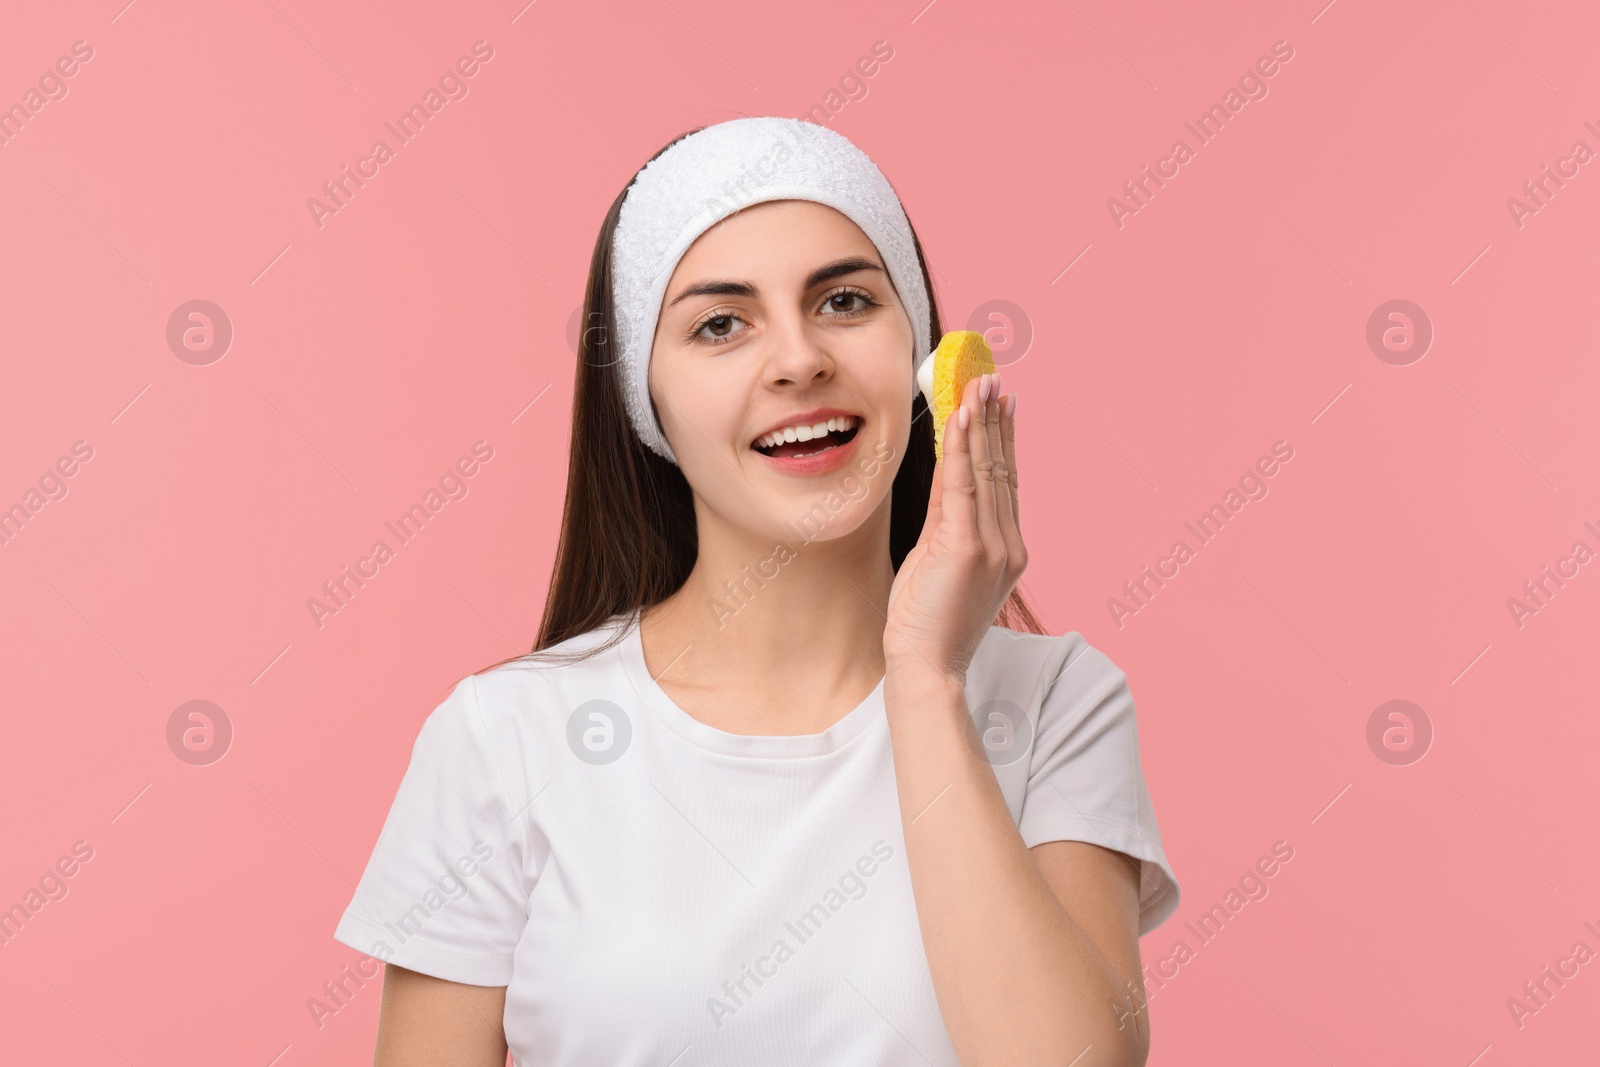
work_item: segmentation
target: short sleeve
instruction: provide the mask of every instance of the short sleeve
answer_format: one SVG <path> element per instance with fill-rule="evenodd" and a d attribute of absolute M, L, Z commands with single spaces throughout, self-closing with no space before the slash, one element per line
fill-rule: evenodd
<path fill-rule="evenodd" d="M 1165 854 L 1141 764 L 1134 702 L 1126 675 L 1109 658 L 1074 633 L 1060 639 L 1068 652 L 1042 700 L 1018 830 L 1027 848 L 1055 840 L 1083 840 L 1133 857 L 1140 865 L 1140 936 L 1150 933 L 1178 908 L 1179 888 Z"/>
<path fill-rule="evenodd" d="M 523 843 L 505 799 L 508 794 L 482 718 L 474 680 L 470 675 L 427 717 L 416 739 L 409 763 L 365 871 L 333 937 L 376 959 L 451 981 L 482 986 L 505 986 L 511 982 L 515 949 L 525 927 L 530 894 L 522 874 Z"/>

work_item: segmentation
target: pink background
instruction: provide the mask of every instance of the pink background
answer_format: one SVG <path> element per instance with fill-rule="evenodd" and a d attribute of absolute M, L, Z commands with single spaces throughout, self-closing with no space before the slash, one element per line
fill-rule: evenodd
<path fill-rule="evenodd" d="M 1593 1054 L 1600 962 L 1590 963 L 1519 1029 L 1506 1002 L 1581 940 L 1600 952 L 1600 864 L 1595 849 L 1600 562 L 1590 562 L 1519 628 L 1506 602 L 1600 524 L 1595 307 L 1600 160 L 1518 225 L 1506 203 L 1581 140 L 1600 151 L 1599 17 L 1582 2 L 1202 5 L 887 3 L 768 5 L 701 0 L 613 5 L 205 3 L 11 5 L 0 38 L 0 104 L 19 100 L 80 39 L 94 55 L 0 152 L 0 344 L 7 376 L 0 427 L 0 507 L 18 503 L 78 440 L 94 454 L 0 551 L 6 655 L 0 906 L 15 904 L 79 840 L 94 856 L 0 953 L 1 1041 L 11 1062 L 342 1064 L 370 1059 L 380 993 L 372 982 L 318 1029 L 305 1002 L 357 955 L 330 936 L 375 840 L 420 723 L 460 676 L 531 646 L 545 590 L 564 482 L 576 310 L 601 216 L 636 168 L 678 132 L 742 114 L 804 115 L 883 40 L 894 53 L 826 120 L 870 153 L 898 188 L 932 262 L 946 329 L 967 327 L 988 301 L 1010 301 L 1011 322 L 983 317 L 1017 391 L 1029 591 L 1052 631 L 1079 630 L 1131 676 L 1150 786 L 1184 901 L 1141 946 L 1152 968 L 1183 938 L 1195 954 L 1152 991 L 1152 1062 L 1550 1064 Z M 305 204 L 376 138 L 478 39 L 495 51 L 455 100 L 320 229 Z M 320 629 L 306 604 L 480 439 L 494 450 L 469 487 Z M 1120 627 L 1108 604 L 1280 440 L 1294 453 L 1217 538 Z M 236 733 L 223 760 L 201 767 L 176 759 L 164 732 L 175 708 L 197 698 L 220 705 Z M 227 354 L 204 367 L 179 360 L 164 338 L 173 310 L 195 298 L 219 304 L 235 329 Z M 1418 304 L 1435 330 L 1431 348 L 1404 367 L 1380 360 L 1365 340 L 1373 310 L 1395 298 Z M 1388 699 L 1414 701 L 1434 730 L 1425 759 L 1391 766 L 1367 745 L 1367 719 Z M 1184 130 L 1280 40 L 1294 54 L 1209 145 Z M 1206 945 L 1185 931 L 1279 840 L 1295 857 Z M 1119 228 L 1106 203 L 1182 136 L 1196 156 Z"/>

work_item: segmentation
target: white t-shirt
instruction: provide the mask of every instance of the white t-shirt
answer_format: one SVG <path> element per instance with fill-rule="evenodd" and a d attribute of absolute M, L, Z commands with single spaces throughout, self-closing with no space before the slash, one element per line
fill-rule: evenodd
<path fill-rule="evenodd" d="M 517 1067 L 694 1067 L 799 1064 L 838 1067 L 954 1067 L 958 1063 L 939 1010 L 921 938 L 906 858 L 881 681 L 864 702 L 820 734 L 740 736 L 703 724 L 676 706 L 647 671 L 636 622 L 621 614 L 602 627 L 557 646 L 562 653 L 600 645 L 621 625 L 629 630 L 622 643 L 578 664 L 553 664 L 526 658 L 463 679 L 423 724 L 379 841 L 334 937 L 375 958 L 459 983 L 507 987 L 504 1028 Z M 1067 839 L 1087 841 L 1125 853 L 1141 865 L 1140 934 L 1171 916 L 1179 899 L 1140 764 L 1134 704 L 1124 673 L 1075 631 L 1056 638 L 991 627 L 970 665 L 965 695 L 1024 845 Z"/>

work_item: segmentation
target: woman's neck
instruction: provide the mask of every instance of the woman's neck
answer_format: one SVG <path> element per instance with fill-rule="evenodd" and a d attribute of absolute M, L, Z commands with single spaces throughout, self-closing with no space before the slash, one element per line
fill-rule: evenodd
<path fill-rule="evenodd" d="M 865 698 L 884 675 L 883 637 L 889 590 L 894 579 L 886 529 L 871 520 L 850 534 L 829 540 L 789 541 L 759 547 L 750 538 L 703 537 L 696 565 L 680 590 L 643 614 L 641 637 L 651 674 L 682 703 L 695 702 L 710 716 L 722 709 L 747 708 L 764 718 L 738 733 L 815 733 L 820 708 L 824 727 Z"/>

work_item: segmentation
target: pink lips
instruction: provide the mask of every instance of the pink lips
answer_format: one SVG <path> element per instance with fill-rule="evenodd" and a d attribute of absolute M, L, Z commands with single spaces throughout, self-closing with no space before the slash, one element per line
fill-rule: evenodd
<path fill-rule="evenodd" d="M 861 429 L 864 424 L 858 420 L 856 431 L 849 441 L 810 455 L 795 457 L 773 457 L 757 451 L 756 455 L 781 473 L 804 476 L 812 476 L 833 471 L 843 466 L 853 453 L 862 437 Z"/>

